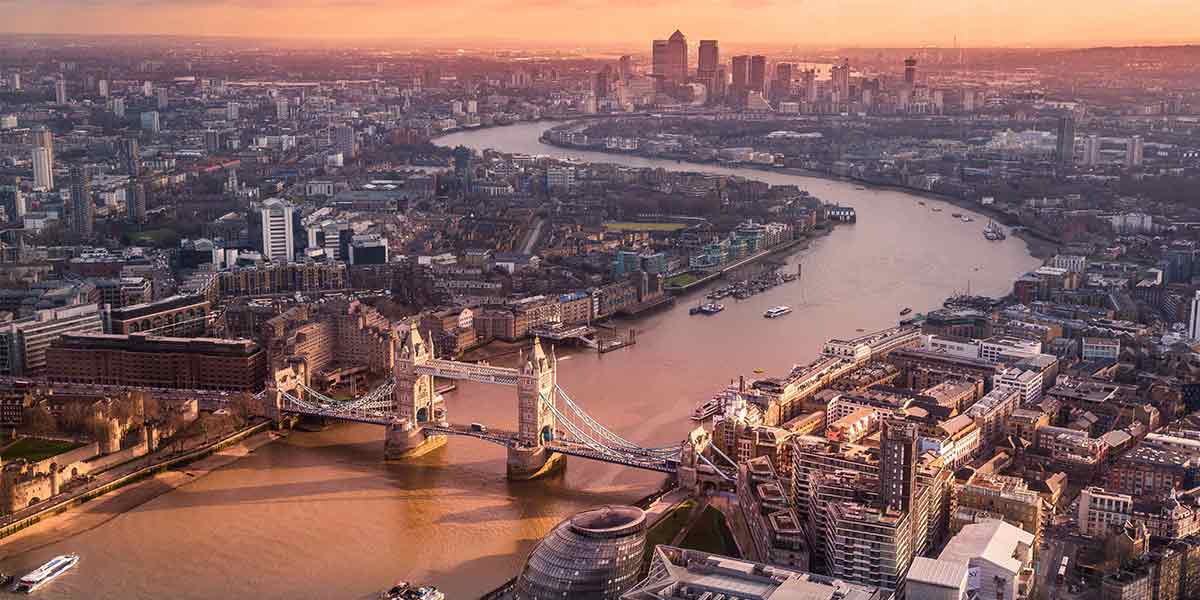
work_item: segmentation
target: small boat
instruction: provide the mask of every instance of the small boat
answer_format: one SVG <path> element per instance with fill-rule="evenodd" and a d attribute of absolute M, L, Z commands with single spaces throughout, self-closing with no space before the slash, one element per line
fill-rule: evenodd
<path fill-rule="evenodd" d="M 777 318 L 783 316 L 792 312 L 791 307 L 785 306 L 779 306 L 768 309 L 764 314 L 764 318 Z"/>
<path fill-rule="evenodd" d="M 431 586 L 421 587 L 414 587 L 406 582 L 400 582 L 385 592 L 382 596 L 383 600 L 445 600 L 445 595 L 436 588 Z"/>
<path fill-rule="evenodd" d="M 31 593 L 52 581 L 74 567 L 80 560 L 79 556 L 74 554 L 56 556 L 49 561 L 20 579 L 13 590 L 18 592 Z"/>
<path fill-rule="evenodd" d="M 908 315 L 912 312 L 912 308 L 911 307 L 907 307 L 898 313 L 902 316 Z"/>
<path fill-rule="evenodd" d="M 867 188 L 863 186 L 856 186 L 855 189 L 858 190 L 866 190 Z"/>
<path fill-rule="evenodd" d="M 918 204 L 922 206 L 925 206 L 926 203 L 923 201 L 918 201 Z"/>
<path fill-rule="evenodd" d="M 724 310 L 724 305 L 717 303 L 707 303 L 698 307 L 699 312 L 706 315 L 713 315 L 718 313 Z"/>
<path fill-rule="evenodd" d="M 964 223 L 968 223 L 973 221 L 974 219 L 968 216 L 962 216 L 961 219 Z"/>
<path fill-rule="evenodd" d="M 955 218 L 959 218 L 962 216 L 961 213 L 951 213 L 951 216 Z"/>
<path fill-rule="evenodd" d="M 689 310 L 689 315 L 693 315 L 700 314 L 701 312 L 701 307 L 699 306 L 694 306 L 696 307 L 691 307 Z"/>
<path fill-rule="evenodd" d="M 6 587 L 12 584 L 15 580 L 15 576 L 8 574 L 4 573 L 0 573 L 0 587 Z"/>
<path fill-rule="evenodd" d="M 943 209 L 939 207 L 933 207 L 932 210 L 934 212 L 942 212 Z"/>

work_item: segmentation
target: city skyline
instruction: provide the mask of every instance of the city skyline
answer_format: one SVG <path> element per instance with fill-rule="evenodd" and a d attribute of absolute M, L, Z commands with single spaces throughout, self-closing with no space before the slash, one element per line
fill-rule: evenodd
<path fill-rule="evenodd" d="M 106 0 L 97 2 L 8 0 L 4 5 L 12 16 L 0 28 L 8 33 L 223 36 L 261 38 L 392 40 L 412 42 L 569 43 L 579 46 L 631 44 L 678 28 L 694 39 L 711 38 L 734 44 L 877 47 L 905 46 L 972 47 L 1077 47 L 1101 45 L 1156 45 L 1200 42 L 1200 37 L 1190 25 L 1200 18 L 1200 5 L 1177 0 L 1158 0 L 1153 10 L 1107 1 L 1098 3 L 1073 0 L 1033 7 L 1032 3 L 951 3 L 920 0 L 899 10 L 892 4 L 871 0 L 848 4 L 823 1 L 797 5 L 771 0 L 715 0 L 700 10 L 686 9 L 678 2 L 635 3 L 623 1 L 607 4 L 586 0 L 549 3 L 542 0 L 524 0 L 516 5 L 482 0 L 445 7 L 397 7 L 377 0 L 308 0 L 281 10 L 281 3 L 247 3 L 240 0 L 192 0 L 151 4 L 129 0 Z"/>

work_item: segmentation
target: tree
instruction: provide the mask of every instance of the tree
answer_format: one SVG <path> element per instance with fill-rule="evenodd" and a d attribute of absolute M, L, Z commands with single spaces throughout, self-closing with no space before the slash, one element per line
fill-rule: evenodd
<path fill-rule="evenodd" d="M 55 418 L 44 404 L 40 404 L 24 410 L 24 422 L 26 430 L 31 433 L 37 435 L 44 435 L 54 433 L 59 429 Z"/>

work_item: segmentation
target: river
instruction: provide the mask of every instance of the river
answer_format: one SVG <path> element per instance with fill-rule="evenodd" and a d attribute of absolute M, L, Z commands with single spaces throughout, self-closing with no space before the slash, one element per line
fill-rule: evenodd
<path fill-rule="evenodd" d="M 478 441 L 453 438 L 446 447 L 408 464 L 383 464 L 381 428 L 343 424 L 318 433 L 297 432 L 235 463 L 119 515 L 95 528 L 60 541 L 52 529 L 31 531 L 24 542 L 45 540 L 40 549 L 0 559 L 0 571 L 22 573 L 58 553 L 75 552 L 83 556 L 78 568 L 38 593 L 45 598 L 366 598 L 400 578 L 438 585 L 453 600 L 476 597 L 514 575 L 532 544 L 563 517 L 594 504 L 632 502 L 662 482 L 660 475 L 570 458 L 563 473 L 544 481 L 511 483 L 505 480 L 504 449 Z M 761 368 L 773 374 L 814 358 L 824 340 L 893 325 L 904 306 L 923 311 L 969 285 L 976 294 L 1005 294 L 1015 277 L 1039 264 L 1017 238 L 990 244 L 981 235 L 983 217 L 936 201 L 920 206 L 916 195 L 858 188 L 850 183 L 752 170 L 741 170 L 556 149 L 536 141 L 549 123 L 532 123 L 453 134 L 438 143 L 644 166 L 738 174 L 776 184 L 793 183 L 825 200 L 856 207 L 859 219 L 788 259 L 804 263 L 803 282 L 785 284 L 741 302 L 726 300 L 727 310 L 713 317 L 688 316 L 691 299 L 637 322 L 638 345 L 611 354 L 560 354 L 559 381 L 593 416 L 627 438 L 655 446 L 678 442 L 693 425 L 688 416 L 695 403 L 738 376 Z M 446 396 L 451 420 L 515 428 L 515 391 L 469 384 Z M 766 307 L 790 304 L 796 311 L 781 319 L 762 319 Z M 952 218 L 949 212 L 964 212 L 978 219 L 968 225 Z"/>

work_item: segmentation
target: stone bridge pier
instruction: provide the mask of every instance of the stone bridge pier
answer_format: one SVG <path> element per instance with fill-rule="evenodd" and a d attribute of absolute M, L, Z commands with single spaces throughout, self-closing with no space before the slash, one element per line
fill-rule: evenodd
<path fill-rule="evenodd" d="M 403 419 L 395 419 L 386 426 L 384 453 L 385 460 L 402 460 L 414 458 L 421 456 L 444 445 L 448 436 L 440 434 L 432 434 L 418 425 Z"/>

